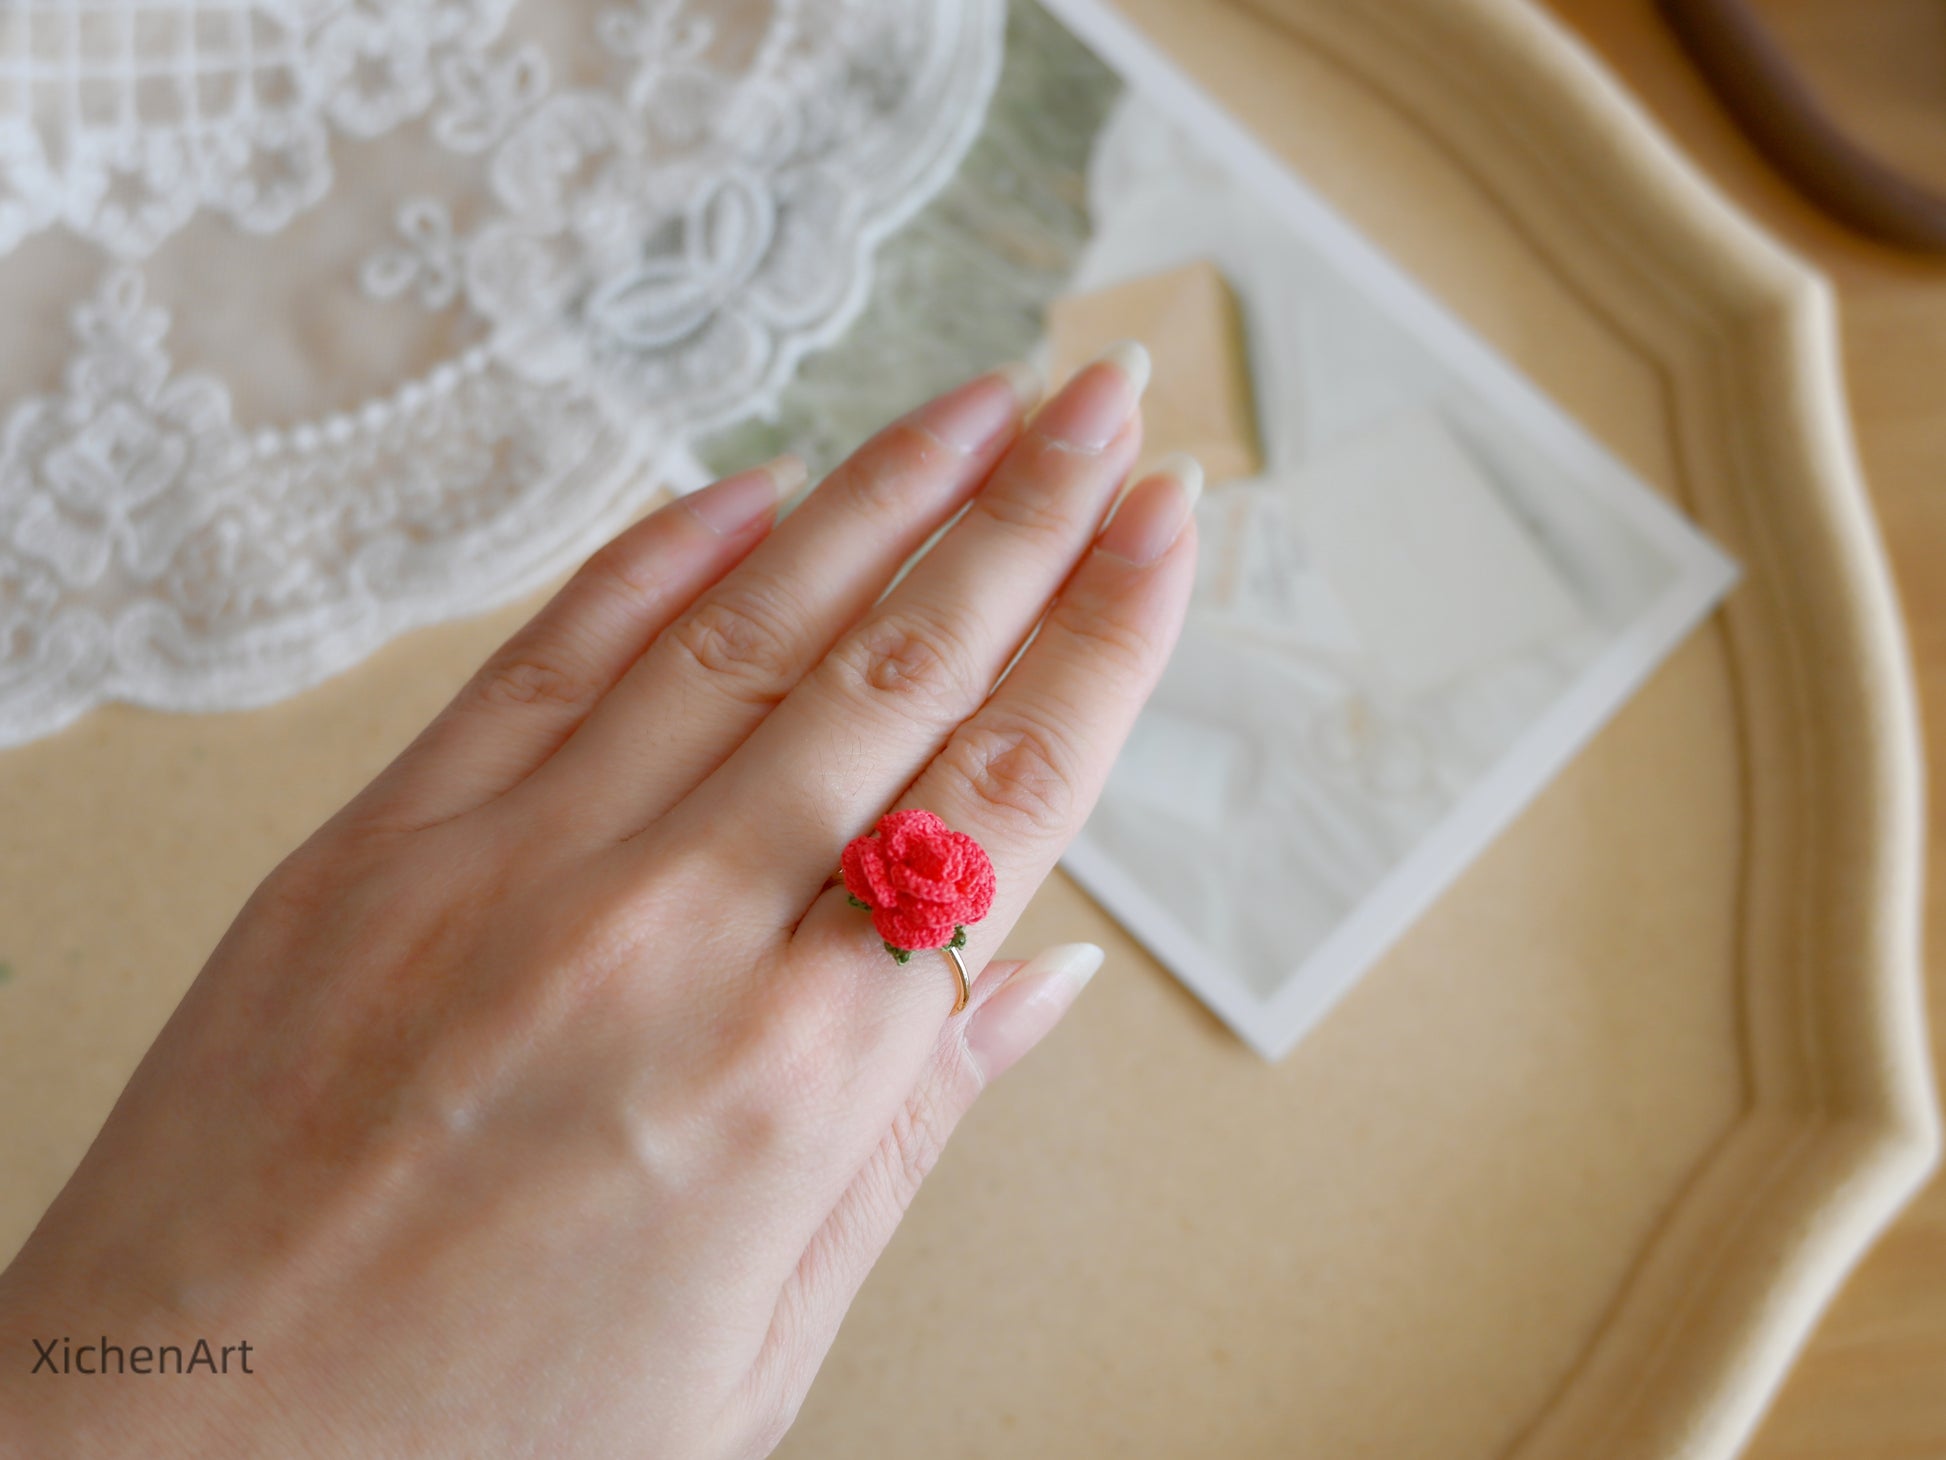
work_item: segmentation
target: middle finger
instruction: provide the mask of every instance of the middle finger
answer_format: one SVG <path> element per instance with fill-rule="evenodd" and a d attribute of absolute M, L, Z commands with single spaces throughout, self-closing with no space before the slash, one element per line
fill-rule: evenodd
<path fill-rule="evenodd" d="M 672 815 L 669 832 L 681 837 L 685 825 L 720 846 L 763 846 L 765 863 L 751 873 L 794 914 L 803 910 L 806 892 L 835 867 L 837 849 L 908 785 L 960 724 L 980 706 L 1093 540 L 1140 450 L 1139 403 L 1151 369 L 1144 349 L 1120 345 L 1083 371 L 1036 417 L 962 518 L 901 584 L 848 632 L 737 751 Z"/>
<path fill-rule="evenodd" d="M 659 636 L 532 783 L 534 797 L 573 809 L 576 833 L 590 839 L 626 839 L 690 793 L 751 731 L 883 589 L 900 566 L 983 482 L 1017 434 L 1022 414 L 1039 395 L 1038 379 L 1021 366 L 991 373 L 933 402 L 878 434 L 842 466 L 737 567 L 706 591 Z"/>

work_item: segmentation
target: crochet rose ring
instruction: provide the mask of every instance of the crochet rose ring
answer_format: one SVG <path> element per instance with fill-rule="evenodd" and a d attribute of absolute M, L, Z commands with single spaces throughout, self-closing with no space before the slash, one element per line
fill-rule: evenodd
<path fill-rule="evenodd" d="M 960 950 L 966 944 L 966 927 L 989 914 L 997 882 L 990 857 L 975 839 L 951 828 L 929 811 L 913 809 L 890 813 L 881 818 L 873 832 L 850 841 L 842 853 L 842 880 L 853 905 L 871 912 L 874 926 L 897 963 L 906 964 L 916 951 L 939 949 L 948 955 L 959 977 L 959 996 L 953 1012 L 963 1011 L 970 996 L 970 982 Z"/>

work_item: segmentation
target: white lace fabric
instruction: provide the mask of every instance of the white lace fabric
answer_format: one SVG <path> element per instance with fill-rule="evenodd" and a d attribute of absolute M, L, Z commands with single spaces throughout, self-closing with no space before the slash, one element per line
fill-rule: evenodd
<path fill-rule="evenodd" d="M 874 250 L 951 176 L 977 132 L 1002 61 L 1004 0 L 555 0 L 0 0 L 0 318 L 16 322 L 0 395 L 0 746 L 48 734 L 108 699 L 191 712 L 276 701 L 355 663 L 407 628 L 492 607 L 547 582 L 640 509 L 663 467 L 703 434 L 767 410 L 804 356 L 841 336 L 867 300 Z M 72 338 L 27 330 L 65 296 Z"/>

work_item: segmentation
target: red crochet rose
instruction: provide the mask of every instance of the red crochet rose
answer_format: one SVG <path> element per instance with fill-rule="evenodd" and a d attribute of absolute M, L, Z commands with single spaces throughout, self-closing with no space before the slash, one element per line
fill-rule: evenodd
<path fill-rule="evenodd" d="M 997 885 L 990 858 L 976 840 L 951 828 L 927 810 L 896 811 L 881 818 L 873 833 L 855 839 L 844 848 L 842 863 L 844 883 L 854 902 L 872 911 L 874 926 L 895 955 L 963 944 L 963 926 L 981 920 L 989 913 Z"/>

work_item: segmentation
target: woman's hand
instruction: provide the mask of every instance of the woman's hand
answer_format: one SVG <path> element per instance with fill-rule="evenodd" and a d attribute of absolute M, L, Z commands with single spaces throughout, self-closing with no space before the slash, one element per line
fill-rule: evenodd
<path fill-rule="evenodd" d="M 763 1455 L 788 1426 L 850 1302 L 956 1122 L 982 1089 L 1052 1028 L 1100 959 L 1085 946 L 979 972 L 1080 826 L 1176 637 L 1194 574 L 1193 466 L 1151 477 L 1108 516 L 1136 456 L 1146 356 L 1127 346 L 1086 370 L 1024 428 L 1024 371 L 987 375 L 889 427 L 772 531 L 778 500 L 802 481 L 787 464 L 736 476 L 642 521 L 597 555 L 382 775 L 259 887 L 142 1064 L 79 1170 L 0 1283 L 0 1454 L 109 1456 Z M 943 954 L 921 953 L 900 969 L 831 877 L 844 845 L 893 807 L 924 807 L 985 844 L 999 876 L 992 915 L 970 930 L 973 1007 L 953 1016 L 957 982 Z M 229 1372 L 118 1376 L 101 1339 L 122 1352 L 207 1342 Z M 971 502 L 919 567 L 886 594 L 901 564 Z"/>

